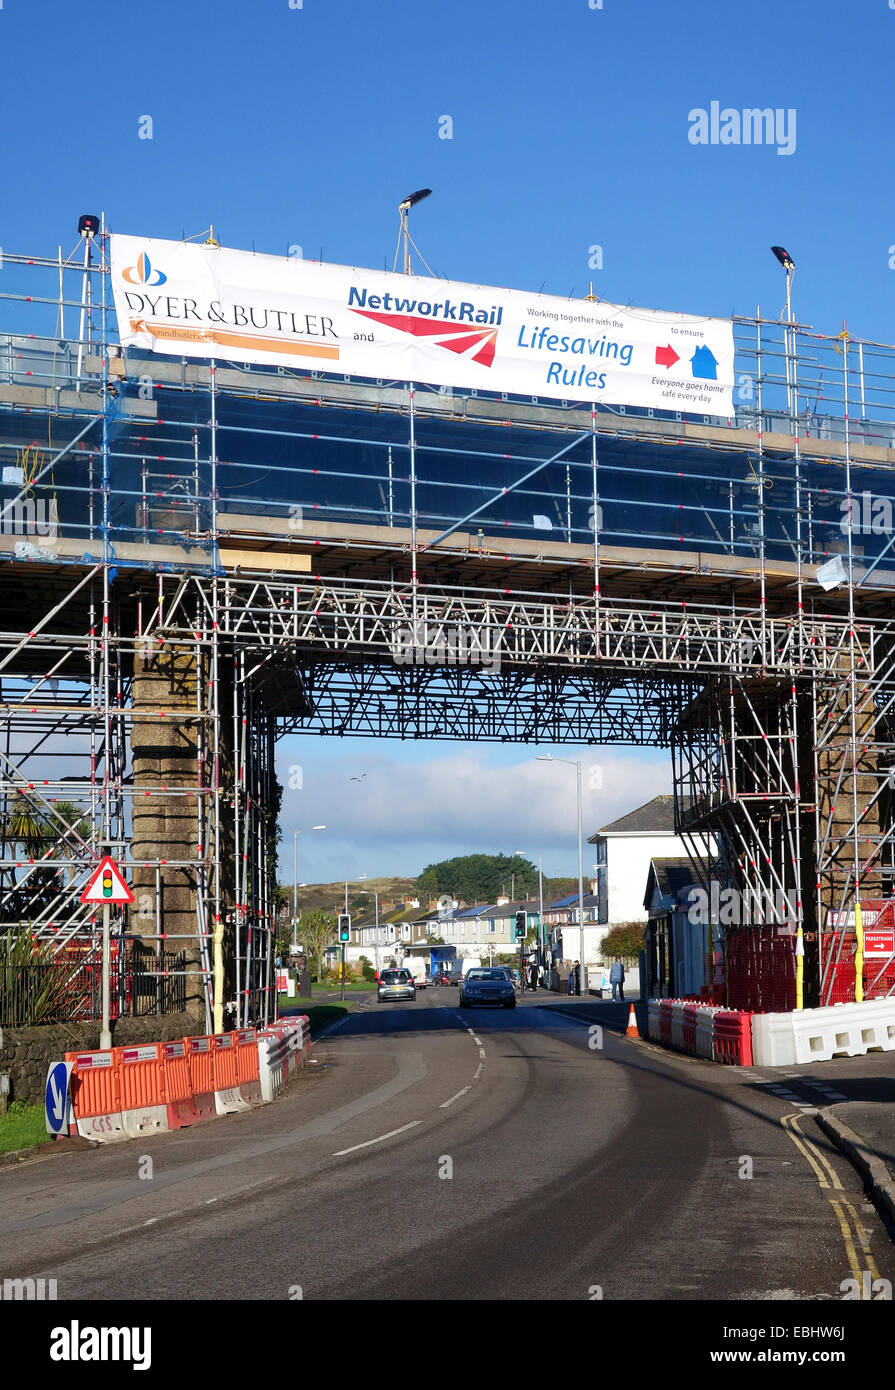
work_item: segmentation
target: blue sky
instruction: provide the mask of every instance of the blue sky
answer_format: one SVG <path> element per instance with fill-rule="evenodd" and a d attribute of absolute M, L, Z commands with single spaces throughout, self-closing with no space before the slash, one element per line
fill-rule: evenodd
<path fill-rule="evenodd" d="M 435 191 L 414 216 L 413 233 L 434 271 L 455 279 L 582 295 L 593 278 L 597 294 L 618 302 L 722 315 L 781 312 L 783 275 L 767 248 L 781 242 L 797 260 L 794 305 L 802 322 L 891 342 L 895 208 L 889 164 L 895 13 L 887 0 L 755 0 L 695 7 L 683 0 L 552 0 L 463 0 L 422 6 L 406 0 L 307 0 L 296 10 L 285 0 L 159 0 L 136 7 L 96 0 L 86 9 L 58 0 L 3 0 L 0 12 L 0 120 L 4 134 L 4 192 L 0 247 L 49 253 L 75 245 L 78 213 L 103 211 L 115 231 L 175 238 L 214 226 L 225 244 L 278 253 L 297 243 L 307 256 L 371 266 L 393 263 L 399 198 L 423 185 Z M 574 871 L 574 806 L 544 790 L 540 821 L 519 798 L 531 785 L 524 750 L 340 743 L 307 739 L 280 745 L 280 767 L 303 764 L 303 789 L 285 794 L 284 837 L 291 874 L 292 827 L 332 817 L 333 830 L 310 836 L 303 878 L 334 878 L 345 872 L 416 872 L 429 859 L 480 847 L 480 833 L 432 783 L 465 785 L 467 807 L 501 786 L 487 834 L 495 849 L 543 851 L 549 872 Z M 795 113 L 793 154 L 779 154 L 775 146 L 693 145 L 688 114 L 715 101 L 728 108 L 769 107 Z M 667 761 L 657 753 L 615 753 L 587 806 L 593 826 L 634 804 L 641 789 L 668 790 Z M 371 803 L 339 802 L 335 789 L 355 763 L 366 772 Z M 149 115 L 153 139 L 138 139 L 141 117 Z M 601 246 L 603 269 L 590 269 L 591 247 Z M 438 138 L 448 116 L 453 138 Z M 556 784 L 560 771 L 539 767 Z"/>

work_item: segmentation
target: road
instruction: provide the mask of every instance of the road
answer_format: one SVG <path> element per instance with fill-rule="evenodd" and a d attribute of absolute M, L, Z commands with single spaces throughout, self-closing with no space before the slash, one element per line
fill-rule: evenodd
<path fill-rule="evenodd" d="M 895 1251 L 851 1167 L 816 1126 L 811 1109 L 831 1100 L 819 1087 L 852 1097 L 890 1070 L 886 1055 L 819 1064 L 796 1075 L 716 1066 L 590 1027 L 526 996 L 515 1010 L 459 1010 L 455 988 L 422 992 L 413 1004 L 379 1004 L 372 997 L 314 1047 L 314 1061 L 273 1106 L 147 1140 L 44 1158 L 0 1173 L 0 1245 L 4 1277 L 54 1277 L 60 1299 L 355 1299 L 840 1299 L 842 1282 L 864 1271 L 895 1281 Z"/>

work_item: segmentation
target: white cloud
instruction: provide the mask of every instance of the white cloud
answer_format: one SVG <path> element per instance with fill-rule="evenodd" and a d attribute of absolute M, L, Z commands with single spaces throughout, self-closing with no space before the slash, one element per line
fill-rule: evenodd
<path fill-rule="evenodd" d="M 324 822 L 332 836 L 314 836 L 314 859 L 325 854 L 334 837 L 361 850 L 371 873 L 380 872 L 367 851 L 386 852 L 392 862 L 400 850 L 405 872 L 417 872 L 424 866 L 417 862 L 419 851 L 434 844 L 444 846 L 440 858 L 468 852 L 470 846 L 489 853 L 522 850 L 530 857 L 560 850 L 563 858 L 576 859 L 577 814 L 575 769 L 567 764 L 538 762 L 534 749 L 514 762 L 493 764 L 487 747 L 469 745 L 419 761 L 418 746 L 411 761 L 364 751 L 359 762 L 356 755 L 309 762 L 303 770 L 302 790 L 284 790 L 282 817 L 284 846 L 291 844 L 293 827 Z M 605 824 L 671 788 L 671 763 L 666 753 L 635 754 L 623 750 L 565 749 L 555 755 L 582 758 L 584 838 Z M 294 760 L 284 756 L 279 765 L 281 781 Z M 360 783 L 349 779 L 367 773 Z"/>

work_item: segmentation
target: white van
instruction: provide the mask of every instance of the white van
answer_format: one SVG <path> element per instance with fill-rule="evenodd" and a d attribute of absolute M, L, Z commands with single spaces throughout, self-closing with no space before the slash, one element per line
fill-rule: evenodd
<path fill-rule="evenodd" d="M 451 983 L 455 985 L 459 985 L 463 978 L 470 969 L 481 967 L 481 960 L 477 957 L 467 957 L 465 958 L 455 958 L 451 963 Z"/>
<path fill-rule="evenodd" d="M 425 989 L 427 986 L 427 971 L 425 963 L 421 957 L 405 956 L 402 962 L 402 969 L 409 971 L 417 989 Z"/>

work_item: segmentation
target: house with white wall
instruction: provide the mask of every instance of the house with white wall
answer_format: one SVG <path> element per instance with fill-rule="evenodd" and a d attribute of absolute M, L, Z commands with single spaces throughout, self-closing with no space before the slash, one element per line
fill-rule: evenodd
<path fill-rule="evenodd" d="M 603 827 L 587 840 L 596 847 L 595 866 L 596 894 L 600 901 L 598 920 L 609 928 L 623 922 L 646 922 L 648 915 L 644 905 L 644 892 L 652 859 L 687 859 L 687 847 L 683 839 L 674 833 L 674 798 L 671 794 L 659 796 Z M 707 854 L 711 847 L 709 842 L 696 840 L 699 852 Z"/>

